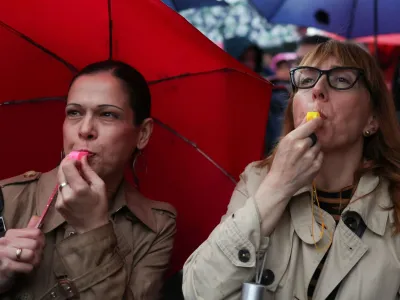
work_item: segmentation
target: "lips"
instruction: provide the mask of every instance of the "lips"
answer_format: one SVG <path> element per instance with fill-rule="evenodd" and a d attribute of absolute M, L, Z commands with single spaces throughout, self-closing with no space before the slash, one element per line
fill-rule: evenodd
<path fill-rule="evenodd" d="M 318 111 L 322 120 L 326 120 L 327 118 L 327 116 L 322 112 L 323 111 L 319 109 L 316 111 Z"/>
<path fill-rule="evenodd" d="M 95 153 L 89 150 L 85 149 L 81 149 L 77 150 L 72 150 L 78 152 L 83 152 L 88 154 L 88 156 L 92 156 L 96 154 Z"/>

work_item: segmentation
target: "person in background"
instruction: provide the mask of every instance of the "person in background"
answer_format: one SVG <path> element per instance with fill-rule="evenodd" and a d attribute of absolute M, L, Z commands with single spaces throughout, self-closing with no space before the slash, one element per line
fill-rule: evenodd
<path fill-rule="evenodd" d="M 187 300 L 203 299 L 212 300 L 240 300 L 243 282 L 255 282 L 256 266 L 262 265 L 259 280 L 265 287 L 264 300 L 315 299 L 400 300 L 400 132 L 392 99 L 376 60 L 357 44 L 332 40 L 318 46 L 304 57 L 299 67 L 292 70 L 293 91 L 286 111 L 282 140 L 272 154 L 263 161 L 250 164 L 245 170 L 234 191 L 226 213 L 205 242 L 189 257 L 184 266 L 183 292 Z M 306 115 L 309 110 L 319 112 L 320 116 L 307 122 Z"/>
<path fill-rule="evenodd" d="M 330 38 L 325 36 L 317 35 L 312 35 L 308 36 L 306 35 L 301 38 L 301 39 L 298 44 L 298 46 L 296 52 L 298 63 L 303 59 L 305 55 L 316 48 L 319 44 L 324 43 L 330 40 Z"/>
<path fill-rule="evenodd" d="M 124 177 L 125 168 L 132 165 L 136 156 L 147 144 L 152 133 L 153 121 L 150 116 L 151 106 L 151 94 L 146 80 L 136 69 L 122 62 L 109 60 L 91 64 L 82 69 L 73 79 L 68 92 L 63 129 L 63 151 L 66 155 L 58 167 L 47 173 L 29 172 L 16 177 L 0 181 L 0 199 L 4 201 L 3 216 L 7 230 L 0 240 L 0 298 L 4 300 L 13 299 L 31 299 L 35 300 L 58 299 L 106 300 L 134 299 L 151 300 L 160 299 L 160 293 L 169 264 L 176 228 L 174 208 L 170 204 L 150 200 L 141 195 Z M 54 205 L 50 207 L 41 229 L 37 228 L 39 216 L 43 214 L 48 199 L 54 199 Z M 89 154 L 80 161 L 72 160 L 68 155 L 72 151 L 84 151 Z M 55 196 L 53 191 L 56 186 L 60 186 Z"/>
<path fill-rule="evenodd" d="M 284 86 L 287 90 L 291 91 L 290 76 L 290 70 L 296 63 L 297 57 L 296 53 L 291 52 L 281 53 L 274 56 L 273 57 L 270 65 L 271 69 L 275 74 L 266 78 L 275 85 Z"/>
<path fill-rule="evenodd" d="M 270 77 L 270 76 L 274 75 L 274 73 L 271 68 L 272 58 L 273 57 L 271 53 L 265 52 L 263 54 L 263 68 L 262 75 L 266 77 Z"/>
<path fill-rule="evenodd" d="M 331 39 L 328 37 L 317 35 L 312 36 L 303 36 L 299 42 L 296 52 L 296 64 L 291 61 L 289 65 L 284 59 L 281 63 L 284 65 L 280 68 L 272 67 L 279 73 L 274 77 L 268 78 L 274 85 L 272 92 L 270 105 L 269 118 L 266 131 L 264 147 L 264 155 L 269 155 L 279 141 L 279 136 L 280 136 L 283 124 L 282 121 L 291 90 L 289 79 L 289 72 L 290 68 L 298 64 L 307 53 L 315 49 L 319 44 L 324 43 Z M 279 55 L 275 56 L 276 61 L 280 60 Z M 278 64 L 274 63 L 277 67 Z"/>
<path fill-rule="evenodd" d="M 281 134 L 281 128 L 283 123 L 284 111 L 285 111 L 291 90 L 290 77 L 290 70 L 295 62 L 297 57 L 295 53 L 280 53 L 273 57 L 270 65 L 275 75 L 266 78 L 274 85 L 271 96 L 269 114 L 268 119 L 265 139 L 264 154 L 267 155 L 274 147 L 278 141 L 279 137 Z"/>
<path fill-rule="evenodd" d="M 263 68 L 263 53 L 262 49 L 253 43 L 246 37 L 236 37 L 224 40 L 224 50 L 229 54 L 235 58 L 244 65 L 253 71 L 259 74 L 262 74 Z"/>

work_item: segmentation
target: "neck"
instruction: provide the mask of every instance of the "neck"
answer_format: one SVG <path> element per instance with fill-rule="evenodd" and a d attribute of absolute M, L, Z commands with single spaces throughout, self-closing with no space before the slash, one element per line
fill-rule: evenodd
<path fill-rule="evenodd" d="M 359 168 L 362 157 L 363 143 L 357 143 L 356 145 L 339 151 L 336 150 L 331 152 L 324 152 L 324 157 L 322 166 L 315 181 L 317 188 L 322 190 L 331 191 L 338 191 L 350 185 L 354 184 L 354 175 L 357 169 Z"/>
<path fill-rule="evenodd" d="M 105 183 L 106 186 L 107 198 L 110 202 L 111 201 L 113 200 L 123 179 L 123 174 L 114 174 L 112 175 L 107 177 L 103 179 Z"/>

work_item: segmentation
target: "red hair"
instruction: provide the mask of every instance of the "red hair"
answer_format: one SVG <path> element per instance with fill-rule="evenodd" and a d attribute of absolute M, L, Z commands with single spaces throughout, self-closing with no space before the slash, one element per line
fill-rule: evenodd
<path fill-rule="evenodd" d="M 389 209 L 394 209 L 395 229 L 395 233 L 400 233 L 400 132 L 394 102 L 386 86 L 383 75 L 375 59 L 367 52 L 357 44 L 349 42 L 340 42 L 335 40 L 331 40 L 317 46 L 314 50 L 307 54 L 302 61 L 300 65 L 306 65 L 317 64 L 331 57 L 335 57 L 343 66 L 356 67 L 360 68 L 364 70 L 364 77 L 368 83 L 371 91 L 371 100 L 373 105 L 374 113 L 378 120 L 379 124 L 379 128 L 377 132 L 371 136 L 365 138 L 363 154 L 364 158 L 368 163 L 362 164 L 355 174 L 355 178 L 359 178 L 364 174 L 368 172 L 372 172 L 376 175 L 389 181 L 389 190 L 393 205 Z M 282 138 L 294 129 L 293 106 L 294 92 L 290 97 L 286 111 L 282 133 Z M 275 155 L 275 150 L 273 153 L 259 164 L 260 167 L 271 166 Z"/>

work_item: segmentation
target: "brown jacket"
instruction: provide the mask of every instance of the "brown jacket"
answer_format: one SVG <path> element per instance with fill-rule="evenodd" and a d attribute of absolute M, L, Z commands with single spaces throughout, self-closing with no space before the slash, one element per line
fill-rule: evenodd
<path fill-rule="evenodd" d="M 83 234 L 76 234 L 59 213 L 52 207 L 47 215 L 43 229 L 46 240 L 43 259 L 39 267 L 30 276 L 21 276 L 17 278 L 13 289 L 6 294 L 0 295 L 0 299 L 24 299 L 28 300 L 43 299 L 67 299 L 75 294 L 79 299 L 108 299 L 135 299 L 159 299 L 164 275 L 169 263 L 176 228 L 174 208 L 166 203 L 148 200 L 126 182 L 124 182 L 118 192 L 110 209 L 110 223 L 104 226 Z M 5 204 L 3 215 L 7 229 L 26 227 L 32 215 L 41 215 L 56 183 L 56 170 L 42 174 L 31 171 L 16 177 L 0 181 Z"/>

